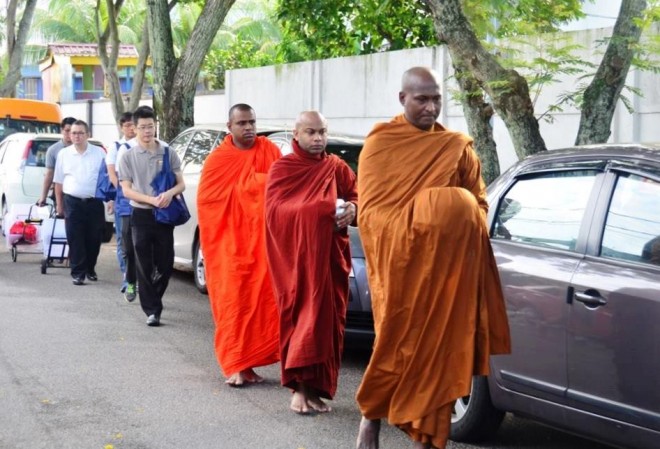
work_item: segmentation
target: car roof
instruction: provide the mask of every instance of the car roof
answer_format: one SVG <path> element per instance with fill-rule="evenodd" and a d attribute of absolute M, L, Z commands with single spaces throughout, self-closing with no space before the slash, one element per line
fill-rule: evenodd
<path fill-rule="evenodd" d="M 578 146 L 546 151 L 529 156 L 515 164 L 513 168 L 515 171 L 522 172 L 545 163 L 551 163 L 555 166 L 560 166 L 564 162 L 568 165 L 575 162 L 594 160 L 613 159 L 628 159 L 644 161 L 655 161 L 660 162 L 660 143 L 623 143 L 611 144 L 597 144 Z"/>

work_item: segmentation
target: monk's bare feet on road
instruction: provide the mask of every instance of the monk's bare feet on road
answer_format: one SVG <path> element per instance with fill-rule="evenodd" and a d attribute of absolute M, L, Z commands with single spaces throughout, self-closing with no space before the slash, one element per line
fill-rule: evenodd
<path fill-rule="evenodd" d="M 242 373 L 244 376 L 244 380 L 249 383 L 261 383 L 264 381 L 263 377 L 259 376 L 252 368 L 242 371 Z"/>
<path fill-rule="evenodd" d="M 290 408 L 296 413 L 303 415 L 307 415 L 311 413 L 313 409 L 308 405 L 306 396 L 304 395 L 302 391 L 294 391 L 292 395 L 292 399 L 291 401 Z"/>
<path fill-rule="evenodd" d="M 359 431 L 357 441 L 357 449 L 379 449 L 379 435 L 381 420 L 370 420 L 362 417 L 359 428 Z"/>
<path fill-rule="evenodd" d="M 317 396 L 307 397 L 307 404 L 313 408 L 315 412 L 322 413 L 326 413 L 332 410 L 330 406 L 329 406 Z"/>
<path fill-rule="evenodd" d="M 263 382 L 263 378 L 255 373 L 253 369 L 251 368 L 239 372 L 231 376 L 224 382 L 228 385 L 234 387 L 241 387 L 247 384 L 254 383 L 259 383 Z"/>

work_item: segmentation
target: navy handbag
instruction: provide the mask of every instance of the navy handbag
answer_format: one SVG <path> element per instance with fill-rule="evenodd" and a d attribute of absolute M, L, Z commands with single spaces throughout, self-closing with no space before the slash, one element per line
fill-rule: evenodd
<path fill-rule="evenodd" d="M 186 223 L 190 218 L 190 214 L 182 194 L 177 194 L 166 208 L 154 208 L 153 212 L 156 221 L 162 224 L 177 226 Z M 159 172 L 151 183 L 152 187 L 158 195 L 170 189 L 176 185 L 176 177 L 170 168 L 169 147 L 165 147 L 165 152 L 161 171 Z"/>
<path fill-rule="evenodd" d="M 116 197 L 117 190 L 110 180 L 108 173 L 107 168 L 105 161 L 102 161 L 99 171 L 97 179 L 97 184 L 96 189 L 95 198 L 100 199 L 103 201 L 114 201 Z"/>

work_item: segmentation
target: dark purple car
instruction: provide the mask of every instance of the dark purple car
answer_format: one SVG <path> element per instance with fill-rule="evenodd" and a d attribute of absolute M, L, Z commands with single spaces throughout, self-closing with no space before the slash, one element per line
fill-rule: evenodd
<path fill-rule="evenodd" d="M 654 449 L 660 447 L 660 220 L 660 145 L 596 145 L 542 153 L 517 163 L 488 187 L 491 240 L 504 290 L 512 338 L 512 355 L 491 357 L 491 376 L 474 378 L 471 395 L 456 402 L 450 438 L 457 441 L 480 441 L 495 433 L 506 411 L 528 417 L 582 436 L 620 447 Z M 362 322 L 368 335 L 370 322 L 370 299 L 364 275 L 364 262 L 357 234 L 353 238 L 354 271 L 358 281 L 352 283 L 351 323 Z"/>

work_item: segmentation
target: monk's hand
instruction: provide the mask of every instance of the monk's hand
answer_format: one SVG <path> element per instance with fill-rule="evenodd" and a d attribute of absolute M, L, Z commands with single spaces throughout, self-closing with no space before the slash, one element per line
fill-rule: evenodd
<path fill-rule="evenodd" d="M 337 216 L 337 225 L 338 229 L 342 229 L 346 227 L 355 220 L 356 214 L 356 205 L 351 202 L 346 202 L 339 207 L 343 208 L 343 212 Z"/>

